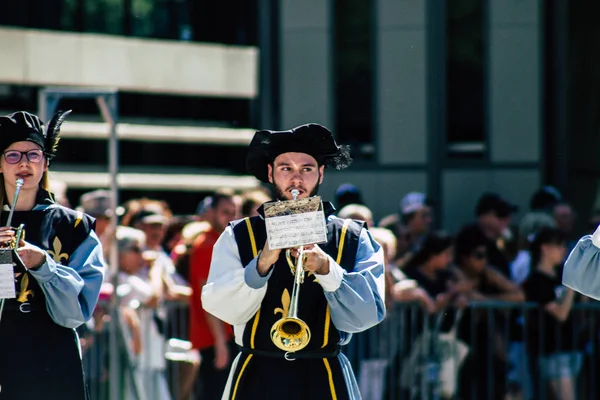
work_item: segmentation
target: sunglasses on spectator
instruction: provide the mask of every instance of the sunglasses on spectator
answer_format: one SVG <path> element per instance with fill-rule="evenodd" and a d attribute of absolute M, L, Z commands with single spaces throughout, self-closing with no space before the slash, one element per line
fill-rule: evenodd
<path fill-rule="evenodd" d="M 484 251 L 476 251 L 472 253 L 473 258 L 474 258 L 478 260 L 482 260 L 487 259 L 487 253 Z"/>
<path fill-rule="evenodd" d="M 25 152 L 14 150 L 10 150 L 3 153 L 4 157 L 8 164 L 16 164 L 22 161 L 23 155 L 25 155 L 28 162 L 35 163 L 39 163 L 44 159 L 44 155 L 42 150 L 38 149 L 33 149 Z"/>
<path fill-rule="evenodd" d="M 135 253 L 138 254 L 140 254 L 144 251 L 138 246 L 131 246 L 126 249 L 126 251 L 130 251 Z"/>

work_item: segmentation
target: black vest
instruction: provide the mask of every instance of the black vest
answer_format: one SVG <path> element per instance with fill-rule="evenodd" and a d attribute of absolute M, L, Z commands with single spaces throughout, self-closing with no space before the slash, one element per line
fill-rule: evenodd
<path fill-rule="evenodd" d="M 243 346 L 268 351 L 281 351 L 270 341 L 270 330 L 274 323 L 287 315 L 293 284 L 293 276 L 285 256 L 285 250 L 282 250 L 279 258 L 268 281 L 267 291 L 258 312 L 248 322 L 244 331 Z M 311 340 L 305 351 L 320 349 L 334 350 L 340 339 L 339 333 L 332 324 L 329 307 L 322 288 L 314 275 L 307 274 L 301 287 L 299 294 L 298 317 L 308 324 L 311 331 Z M 332 218 L 327 223 L 327 243 L 319 245 L 334 260 L 348 272 L 352 272 L 355 264 L 359 237 L 365 222 Z M 266 241 L 266 231 L 264 219 L 258 216 L 231 222 L 238 247 L 242 265 L 247 266 L 263 248 Z M 328 203 L 324 203 L 326 212 L 333 209 Z"/>
<path fill-rule="evenodd" d="M 15 227 L 22 223 L 24 224 L 25 240 L 47 251 L 50 256 L 58 263 L 68 266 L 70 255 L 89 235 L 95 226 L 95 220 L 86 214 L 60 206 L 52 206 L 43 210 L 15 211 L 13 217 L 12 225 Z M 26 272 L 18 274 L 15 284 L 17 299 L 7 299 L 4 310 L 12 310 L 38 312 L 46 312 L 46 303 L 44 294 L 35 278 Z M 0 217 L 0 224 L 5 225 L 8 214 L 5 210 Z"/>

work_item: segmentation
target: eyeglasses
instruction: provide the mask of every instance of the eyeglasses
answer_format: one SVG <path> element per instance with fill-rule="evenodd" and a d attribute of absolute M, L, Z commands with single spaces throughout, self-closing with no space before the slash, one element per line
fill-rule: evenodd
<path fill-rule="evenodd" d="M 473 257 L 478 260 L 482 260 L 487 259 L 487 253 L 483 251 L 476 251 L 472 253 L 472 255 Z"/>
<path fill-rule="evenodd" d="M 28 162 L 34 163 L 38 163 L 42 161 L 44 157 L 43 151 L 38 149 L 34 149 L 24 152 L 13 150 L 5 151 L 3 154 L 6 161 L 10 164 L 16 164 L 22 161 L 23 155 L 25 155 Z"/>
<path fill-rule="evenodd" d="M 142 253 L 142 249 L 138 246 L 132 246 L 128 248 L 125 250 L 133 252 L 137 254 L 141 254 Z"/>

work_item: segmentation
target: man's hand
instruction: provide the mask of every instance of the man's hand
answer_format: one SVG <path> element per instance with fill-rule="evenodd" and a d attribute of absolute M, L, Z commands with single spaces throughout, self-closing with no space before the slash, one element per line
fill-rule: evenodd
<path fill-rule="evenodd" d="M 46 253 L 40 248 L 30 243 L 21 240 L 20 244 L 17 250 L 17 252 L 26 268 L 29 269 L 35 270 L 42 266 L 46 259 Z"/>
<path fill-rule="evenodd" d="M 259 256 L 257 268 L 259 275 L 264 277 L 268 274 L 270 269 L 272 265 L 276 263 L 280 255 L 281 249 L 271 250 L 268 245 L 268 241 L 266 241 L 263 249 Z"/>
<path fill-rule="evenodd" d="M 327 254 L 316 244 L 310 245 L 305 245 L 303 250 L 304 264 L 304 269 L 320 275 L 325 275 L 329 274 L 329 258 Z M 299 250 L 295 249 L 291 252 L 294 257 L 298 257 Z"/>

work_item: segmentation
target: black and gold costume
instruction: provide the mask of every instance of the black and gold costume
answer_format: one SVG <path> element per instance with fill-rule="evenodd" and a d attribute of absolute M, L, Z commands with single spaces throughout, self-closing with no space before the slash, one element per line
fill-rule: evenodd
<path fill-rule="evenodd" d="M 261 207 L 261 215 L 231 223 L 221 235 L 214 247 L 208 280 L 202 291 L 203 309 L 234 326 L 236 342 L 242 349 L 235 361 L 222 399 L 242 400 L 247 399 L 360 399 L 360 394 L 349 361 L 341 351 L 341 346 L 349 342 L 352 333 L 361 332 L 379 323 L 385 316 L 384 295 L 384 272 L 383 249 L 372 238 L 363 222 L 341 219 L 334 216 L 331 204 L 323 202 L 327 231 L 327 243 L 317 245 L 328 255 L 329 271 L 326 275 L 308 273 L 299 287 L 298 317 L 307 324 L 312 334 L 307 347 L 295 352 L 284 352 L 271 341 L 271 329 L 274 323 L 288 316 L 294 284 L 293 265 L 289 265 L 284 250 L 266 276 L 259 275 L 257 267 L 259 255 L 266 243 L 266 229 Z M 319 165 L 341 169 L 351 162 L 348 147 L 337 145 L 328 129 L 316 124 L 308 124 L 289 131 L 258 131 L 250 144 L 247 160 L 247 169 L 264 183 L 269 181 L 268 167 L 278 155 L 288 152 L 300 152 L 312 156 Z"/>
<path fill-rule="evenodd" d="M 16 274 L 15 284 L 17 298 L 6 300 L 0 325 L 0 399 L 67 399 L 80 400 L 86 397 L 78 338 L 73 328 L 85 322 L 90 316 L 95 306 L 103 276 L 103 270 L 100 245 L 93 232 L 94 220 L 85 214 L 54 204 L 49 194 L 40 189 L 39 204 L 30 211 L 15 211 L 12 225 L 25 224 L 26 240 L 47 251 L 47 262 L 39 270 Z M 0 223 L 5 224 L 8 212 L 2 212 Z M 74 291 L 79 291 L 79 296 L 73 296 Z"/>

